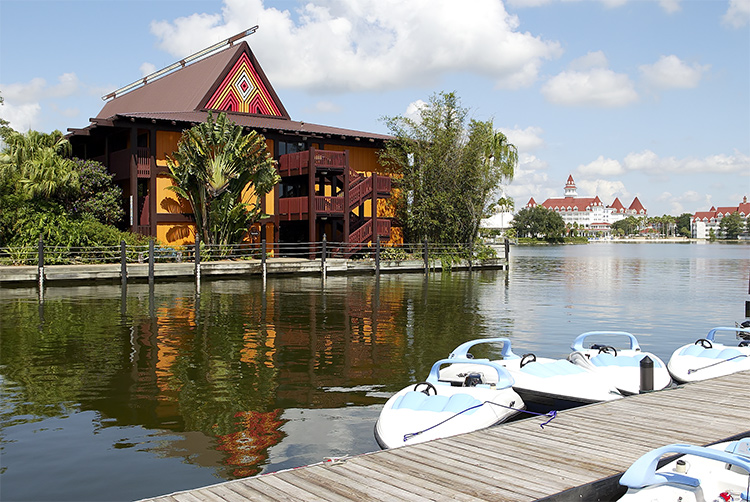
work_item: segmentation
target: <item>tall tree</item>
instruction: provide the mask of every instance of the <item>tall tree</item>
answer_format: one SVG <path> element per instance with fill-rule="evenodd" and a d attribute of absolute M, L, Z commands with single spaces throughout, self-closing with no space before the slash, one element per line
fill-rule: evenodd
<path fill-rule="evenodd" d="M 514 217 L 512 225 L 515 229 L 519 237 L 527 237 L 536 238 L 541 237 L 553 241 L 561 239 L 565 231 L 565 224 L 562 216 L 556 212 L 541 205 L 521 209 Z"/>
<path fill-rule="evenodd" d="M 427 105 L 421 108 L 418 118 L 392 117 L 383 118 L 395 139 L 388 141 L 380 156 L 381 163 L 395 176 L 396 191 L 393 198 L 397 216 L 402 225 L 405 240 L 413 242 L 426 238 L 433 242 L 472 242 L 477 236 L 481 219 L 489 215 L 493 197 L 503 181 L 511 181 L 518 161 L 517 150 L 502 133 L 496 132 L 491 121 L 470 121 L 466 126 L 467 110 L 461 107 L 458 97 L 452 92 L 432 95 Z"/>
<path fill-rule="evenodd" d="M 242 128 L 229 120 L 225 113 L 220 113 L 215 120 L 209 111 L 206 122 L 184 131 L 176 152 L 167 161 L 171 177 L 174 183 L 171 189 L 190 203 L 195 218 L 196 230 L 207 244 L 225 245 L 241 241 L 250 225 L 262 217 L 261 203 L 262 197 L 273 189 L 280 179 L 274 162 L 267 151 L 265 139 L 255 131 L 244 134 Z M 246 202 L 253 197 L 255 202 Z"/>
<path fill-rule="evenodd" d="M 736 210 L 735 212 L 722 218 L 719 226 L 721 233 L 725 238 L 730 240 L 737 239 L 743 230 L 743 219 Z"/>
<path fill-rule="evenodd" d="M 684 213 L 677 217 L 675 221 L 677 227 L 677 231 L 678 235 L 687 237 L 691 237 L 691 222 L 692 214 L 688 213 Z"/>

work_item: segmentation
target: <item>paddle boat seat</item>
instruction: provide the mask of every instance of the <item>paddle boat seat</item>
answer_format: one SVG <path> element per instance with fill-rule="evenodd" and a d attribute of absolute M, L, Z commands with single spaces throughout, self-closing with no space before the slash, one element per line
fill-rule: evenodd
<path fill-rule="evenodd" d="M 742 352 L 735 348 L 725 348 L 721 349 L 715 348 L 705 348 L 700 345 L 690 345 L 681 350 L 678 355 L 682 355 L 700 357 L 715 359 L 729 359 L 734 357 L 743 356 Z"/>
<path fill-rule="evenodd" d="M 600 367 L 610 366 L 631 367 L 640 367 L 640 361 L 648 354 L 640 354 L 631 356 L 623 355 L 614 356 L 614 355 L 607 353 L 602 353 L 590 358 L 591 363 L 595 366 Z M 653 360 L 654 368 L 661 368 L 664 366 L 659 359 Z"/>
<path fill-rule="evenodd" d="M 443 412 L 460 413 L 469 414 L 473 413 L 476 409 L 468 409 L 483 403 L 469 394 L 455 394 L 451 396 L 432 395 L 428 397 L 425 393 L 418 391 L 411 391 L 399 397 L 393 405 L 392 409 L 408 409 L 416 411 Z"/>

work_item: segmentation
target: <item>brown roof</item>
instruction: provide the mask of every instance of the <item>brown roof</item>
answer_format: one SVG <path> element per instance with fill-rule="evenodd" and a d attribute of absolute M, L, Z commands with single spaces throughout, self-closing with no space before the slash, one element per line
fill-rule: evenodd
<path fill-rule="evenodd" d="M 277 117 L 225 112 L 228 118 L 238 125 L 259 130 L 267 129 L 283 132 L 291 132 L 302 135 L 332 137 L 341 136 L 366 139 L 381 140 L 393 139 L 390 135 L 379 134 L 296 121 Z M 131 113 L 120 113 L 115 116 L 104 119 L 92 119 L 96 122 L 109 122 L 118 118 L 166 121 L 172 121 L 191 124 L 204 122 L 209 111 L 197 110 L 188 112 L 153 112 Z"/>
<path fill-rule="evenodd" d="M 247 54 L 271 97 L 280 111 L 282 116 L 264 115 L 234 112 L 225 112 L 236 124 L 260 130 L 266 129 L 312 136 L 361 138 L 371 140 L 388 140 L 392 136 L 302 122 L 292 121 L 246 42 L 242 42 L 146 83 L 108 101 L 86 129 L 69 129 L 75 135 L 87 134 L 91 128 L 100 125 L 110 125 L 118 119 L 170 121 L 191 124 L 204 122 L 208 113 L 204 106 L 243 53 Z"/>
<path fill-rule="evenodd" d="M 217 79 L 221 77 L 229 64 L 245 48 L 249 49 L 245 41 L 187 66 L 108 101 L 99 113 L 96 118 L 108 118 L 120 113 L 149 112 L 180 112 L 197 110 L 201 102 L 209 92 Z"/>

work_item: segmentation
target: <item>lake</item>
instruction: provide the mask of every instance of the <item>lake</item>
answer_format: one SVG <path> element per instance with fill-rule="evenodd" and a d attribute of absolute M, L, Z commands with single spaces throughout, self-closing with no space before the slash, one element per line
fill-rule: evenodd
<path fill-rule="evenodd" d="M 565 357 L 575 336 L 589 330 L 622 330 L 634 333 L 643 347 L 666 361 L 676 347 L 705 336 L 709 329 L 744 320 L 750 273 L 750 246 L 722 244 L 598 243 L 574 246 L 511 247 L 510 270 L 368 276 L 297 277 L 269 278 L 264 290 L 261 279 L 204 281 L 198 292 L 192 282 L 117 285 L 49 286 L 41 302 L 35 288 L 1 288 L 0 295 L 0 499 L 72 501 L 135 500 L 239 478 L 377 450 L 372 430 L 383 403 L 395 391 L 425 378 L 432 364 L 467 339 L 495 336 L 510 337 L 515 352 L 551 357 Z"/>

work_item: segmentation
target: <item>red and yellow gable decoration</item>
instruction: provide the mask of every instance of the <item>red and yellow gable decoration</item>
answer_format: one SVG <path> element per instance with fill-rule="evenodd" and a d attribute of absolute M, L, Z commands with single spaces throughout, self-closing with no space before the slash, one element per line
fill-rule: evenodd
<path fill-rule="evenodd" d="M 243 52 L 241 56 L 229 72 L 224 80 L 206 104 L 206 108 L 215 110 L 278 116 L 282 115 L 280 111 L 251 62 L 247 54 Z"/>

